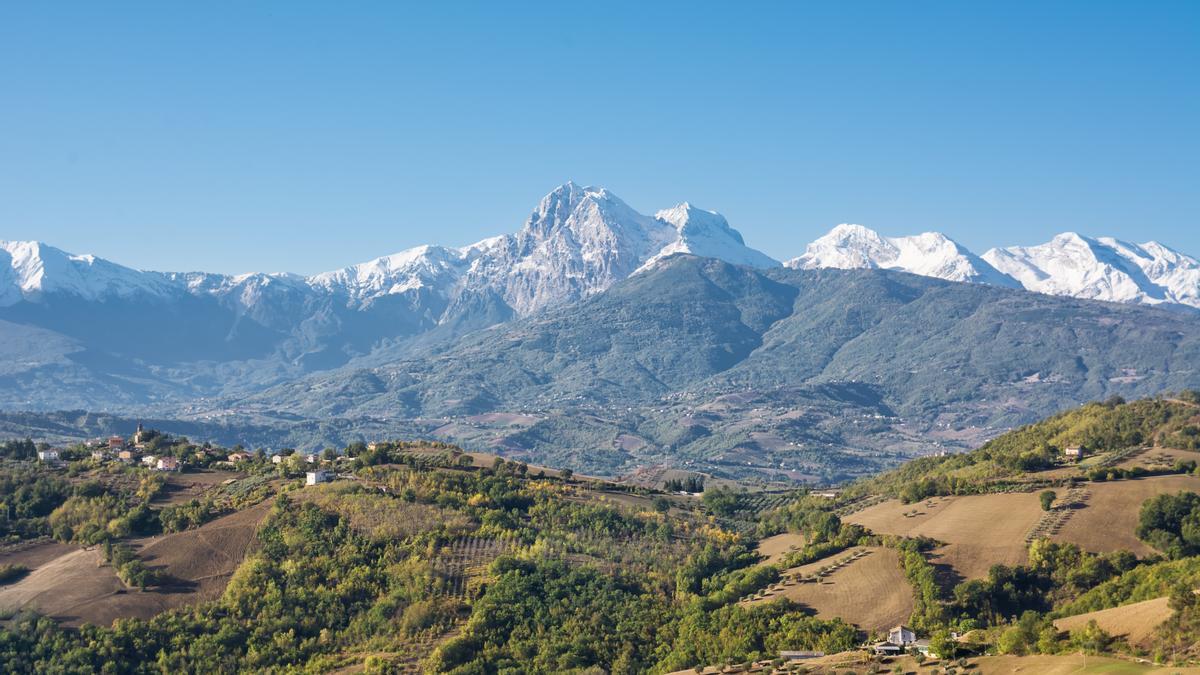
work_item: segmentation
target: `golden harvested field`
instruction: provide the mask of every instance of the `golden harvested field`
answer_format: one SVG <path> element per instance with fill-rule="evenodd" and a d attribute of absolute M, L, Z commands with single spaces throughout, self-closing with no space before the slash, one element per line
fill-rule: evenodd
<path fill-rule="evenodd" d="M 1156 628 L 1171 616 L 1172 612 L 1168 605 L 1170 598 L 1163 597 L 1064 618 L 1054 622 L 1054 626 L 1060 630 L 1071 631 L 1087 625 L 1089 621 L 1095 620 L 1102 629 L 1114 636 L 1123 636 L 1132 643 L 1141 643 L 1151 636 Z"/>
<path fill-rule="evenodd" d="M 802 534 L 784 533 L 766 538 L 760 541 L 757 547 L 757 552 L 765 558 L 764 564 L 774 564 L 778 562 L 791 550 L 803 548 L 805 544 L 805 538 Z"/>
<path fill-rule="evenodd" d="M 1139 466 L 1150 468 L 1156 468 L 1172 466 L 1178 461 L 1200 461 L 1200 452 L 1167 448 L 1155 448 L 1148 449 L 1136 456 L 1115 465 L 1120 468 L 1131 468 Z"/>
<path fill-rule="evenodd" d="M 0 609 L 11 610 L 30 607 L 74 627 L 86 623 L 109 626 L 115 618 L 148 618 L 168 609 L 219 597 L 230 576 L 254 544 L 258 525 L 270 510 L 270 503 L 265 503 L 216 520 L 194 530 L 131 541 L 139 556 L 149 567 L 162 570 L 176 581 L 167 587 L 140 592 L 126 587 L 117 577 L 113 569 L 104 563 L 99 548 L 83 549 L 68 547 L 66 552 L 42 563 L 16 583 L 0 588 Z"/>
<path fill-rule="evenodd" d="M 998 563 L 1013 565 L 1025 562 L 1027 555 L 1024 537 L 1037 523 L 1043 514 L 1036 493 L 1012 493 L 933 498 L 913 504 L 903 504 L 897 500 L 890 500 L 847 516 L 846 520 L 860 524 L 878 533 L 911 536 L 925 535 L 946 544 L 933 551 L 933 564 L 948 566 L 961 579 L 984 578 L 991 566 Z"/>
<path fill-rule="evenodd" d="M 1138 479 L 1087 484 L 1089 500 L 1074 512 L 1053 540 L 1074 543 L 1087 550 L 1097 552 L 1128 550 L 1140 556 L 1153 555 L 1153 549 L 1138 539 L 1135 534 L 1140 508 L 1144 501 L 1159 494 L 1178 492 L 1182 490 L 1200 491 L 1200 477 L 1185 475 L 1167 475 Z"/>
<path fill-rule="evenodd" d="M 881 631 L 908 620 L 913 608 L 912 590 L 902 572 L 896 552 L 892 548 L 868 548 L 868 554 L 831 573 L 819 583 L 795 583 L 774 594 L 752 602 L 766 602 L 786 598 L 810 607 L 822 618 L 839 617 L 868 631 Z M 811 571 L 845 555 L 840 554 L 827 560 L 795 569 Z"/>

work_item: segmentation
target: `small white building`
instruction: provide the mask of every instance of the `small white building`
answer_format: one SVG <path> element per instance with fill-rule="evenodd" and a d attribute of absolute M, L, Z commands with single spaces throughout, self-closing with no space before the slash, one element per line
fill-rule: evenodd
<path fill-rule="evenodd" d="M 180 470 L 180 465 L 179 460 L 175 457 L 166 456 L 158 458 L 155 467 L 157 471 L 167 471 L 176 472 Z"/>
<path fill-rule="evenodd" d="M 271 459 L 272 463 L 277 465 L 282 463 L 284 459 L 284 455 L 277 454 L 273 455 Z"/>
<path fill-rule="evenodd" d="M 46 450 L 41 450 L 37 452 L 38 460 L 44 462 L 58 462 L 60 459 L 60 453 L 58 449 L 51 448 Z"/>
<path fill-rule="evenodd" d="M 937 657 L 930 651 L 930 641 L 926 639 L 918 639 L 916 634 L 912 629 L 902 625 L 897 625 L 888 631 L 888 636 L 886 641 L 874 643 L 870 647 L 876 655 L 885 656 L 896 656 L 910 650 L 916 650 L 927 656 Z"/>
<path fill-rule="evenodd" d="M 305 459 L 306 463 L 312 464 L 316 464 L 320 462 L 320 455 L 314 453 L 310 453 L 305 455 Z"/>
<path fill-rule="evenodd" d="M 152 468 L 156 467 L 159 458 L 155 456 L 151 455 L 144 455 L 141 460 L 143 464 L 147 466 Z"/>
<path fill-rule="evenodd" d="M 917 642 L 917 637 L 915 633 L 912 629 L 902 625 L 898 625 L 889 630 L 887 641 L 891 643 L 902 647 L 906 647 Z"/>
<path fill-rule="evenodd" d="M 1083 456 L 1084 452 L 1082 447 L 1074 446 L 1064 448 L 1063 453 L 1064 456 L 1070 459 L 1079 459 Z"/>
<path fill-rule="evenodd" d="M 314 485 L 320 483 L 329 482 L 332 478 L 332 473 L 324 470 L 318 470 L 314 471 L 306 472 L 306 485 Z"/>

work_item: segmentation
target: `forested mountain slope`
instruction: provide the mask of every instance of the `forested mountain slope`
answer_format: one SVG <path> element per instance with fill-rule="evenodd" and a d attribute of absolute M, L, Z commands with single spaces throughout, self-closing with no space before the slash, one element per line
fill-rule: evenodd
<path fill-rule="evenodd" d="M 754 270 L 690 256 L 676 256 L 577 306 L 553 311 L 477 333 L 417 357 L 310 377 L 243 399 L 219 402 L 219 406 L 261 416 L 286 411 L 312 417 L 474 420 L 474 431 L 439 423 L 443 437 L 470 443 L 491 433 L 490 443 L 536 454 L 558 444 L 556 460 L 584 468 L 617 467 L 654 457 L 719 459 L 736 452 L 735 463 L 803 470 L 821 459 L 797 458 L 816 449 L 863 448 L 900 455 L 979 442 L 999 430 L 1081 402 L 1117 394 L 1133 396 L 1200 385 L 1200 320 L 1190 315 L 1144 307 L 1080 301 L 974 284 L 954 283 L 881 270 Z M 494 425 L 480 417 L 500 413 L 525 416 L 531 426 Z M 906 436 L 919 430 L 925 443 Z"/>

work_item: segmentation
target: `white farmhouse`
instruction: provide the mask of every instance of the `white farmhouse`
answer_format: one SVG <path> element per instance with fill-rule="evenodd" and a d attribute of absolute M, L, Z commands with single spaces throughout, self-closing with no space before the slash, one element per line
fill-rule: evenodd
<path fill-rule="evenodd" d="M 330 472 L 323 470 L 318 470 L 314 471 L 306 472 L 306 485 L 314 485 L 320 483 L 328 482 L 332 479 L 332 475 Z"/>

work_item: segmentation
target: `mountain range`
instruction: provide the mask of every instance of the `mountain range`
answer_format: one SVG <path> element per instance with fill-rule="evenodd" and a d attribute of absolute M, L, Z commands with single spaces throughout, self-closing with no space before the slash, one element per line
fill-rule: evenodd
<path fill-rule="evenodd" d="M 426 245 L 345 268 L 310 276 L 256 273 L 237 275 L 147 272 L 126 267 L 89 255 L 74 255 L 39 242 L 0 242 L 0 306 L 42 301 L 58 294 L 88 301 L 129 299 L 177 301 L 182 295 L 211 298 L 265 325 L 273 325 L 273 309 L 328 297 L 352 309 L 365 310 L 379 303 L 405 306 L 415 326 L 450 322 L 469 307 L 491 306 L 499 317 L 524 316 L 548 306 L 583 299 L 675 253 L 686 253 L 759 268 L 775 267 L 781 263 L 750 247 L 722 215 L 683 203 L 648 216 L 638 213 L 605 188 L 582 187 L 568 181 L 544 197 L 517 233 L 500 235 L 460 248 Z M 1157 242 L 1137 244 L 1064 232 L 1040 246 L 995 248 L 979 256 L 939 232 L 889 238 L 860 225 L 842 224 L 808 245 L 801 255 L 782 264 L 792 268 L 890 269 L 954 281 L 982 283 L 1096 300 L 1200 307 L 1200 261 Z"/>
<path fill-rule="evenodd" d="M 1064 233 L 1043 246 L 993 249 L 979 256 L 939 233 L 887 238 L 858 225 L 840 225 L 784 264 L 750 247 L 721 215 L 684 203 L 647 217 L 606 190 L 566 183 L 543 198 L 518 231 L 459 248 L 424 246 L 318 275 L 144 272 L 32 242 L 0 242 L 0 409 L 19 411 L 87 410 L 177 420 L 191 433 L 229 434 L 233 428 L 265 445 L 336 442 L 399 433 L 451 440 L 609 473 L 654 463 L 696 462 L 727 472 L 782 471 L 792 479 L 876 468 L 941 447 L 966 447 L 1003 429 L 1089 398 L 1200 384 L 1195 368 L 1200 321 L 1200 263 L 1155 242 L 1139 245 Z M 70 415 L 39 421 L 20 415 L 0 421 L 0 431 L 38 428 L 102 430 L 95 416 Z"/>
<path fill-rule="evenodd" d="M 1029 247 L 992 248 L 979 257 L 943 234 L 931 232 L 905 237 L 885 237 L 863 226 L 843 224 L 807 246 L 803 255 L 786 262 L 786 266 L 801 269 L 833 268 L 844 269 L 891 269 L 953 281 L 981 283 L 1071 297 L 1116 302 L 1200 308 L 1200 261 L 1154 241 L 1135 245 L 1108 237 L 1092 238 L 1073 233 L 1059 234 L 1047 243 Z"/>

